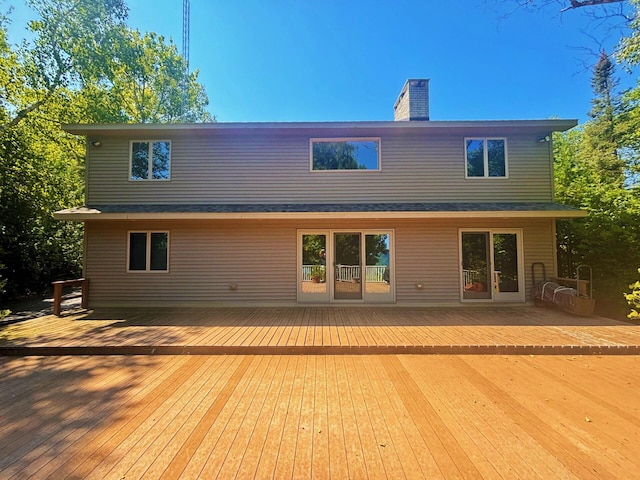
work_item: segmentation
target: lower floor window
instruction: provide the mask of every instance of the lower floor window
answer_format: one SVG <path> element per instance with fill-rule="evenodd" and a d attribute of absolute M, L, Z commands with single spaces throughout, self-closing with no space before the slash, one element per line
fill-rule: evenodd
<path fill-rule="evenodd" d="M 168 271 L 168 252 L 169 232 L 145 231 L 130 231 L 128 238 L 128 271 Z"/>

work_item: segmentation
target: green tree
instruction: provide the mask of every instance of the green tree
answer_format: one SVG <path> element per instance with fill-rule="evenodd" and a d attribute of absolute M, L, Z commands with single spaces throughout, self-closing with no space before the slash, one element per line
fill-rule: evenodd
<path fill-rule="evenodd" d="M 628 0 L 633 9 L 633 14 L 629 16 L 629 21 L 628 26 L 630 32 L 621 39 L 617 53 L 618 60 L 630 66 L 635 66 L 640 65 L 640 0 Z"/>
<path fill-rule="evenodd" d="M 628 314 L 628 318 L 633 319 L 640 319 L 640 281 L 636 281 L 636 282 L 628 286 L 632 289 L 631 293 L 625 294 L 625 297 L 628 303 L 632 308 L 630 313 Z M 638 273 L 640 273 L 640 269 L 638 269 Z"/>
<path fill-rule="evenodd" d="M 5 287 L 7 283 L 6 279 L 3 279 L 1 275 L 0 276 L 0 299 L 3 296 Z M 11 313 L 8 309 L 1 309 L 0 307 L 0 320 L 1 320 L 5 317 Z M 4 270 L 4 265 L 0 264 L 0 271 Z"/>
<path fill-rule="evenodd" d="M 9 78 L 2 77 L 3 84 L 0 88 L 4 95 L 4 105 L 7 116 L 0 127 L 0 131 L 15 126 L 31 114 L 49 103 L 62 100 L 59 96 L 65 89 L 91 82 L 99 82 L 107 76 L 106 71 L 110 64 L 104 60 L 124 26 L 127 13 L 127 8 L 123 0 L 27 0 L 27 4 L 39 17 L 29 23 L 29 29 L 35 36 L 32 42 L 24 41 L 20 47 L 3 57 L 3 67 L 10 73 Z M 6 40 L 6 31 L 2 34 Z"/>
<path fill-rule="evenodd" d="M 139 31 L 129 31 L 119 52 L 118 67 L 114 72 L 112 92 L 120 95 L 119 104 L 126 107 L 125 113 L 131 121 L 142 123 L 174 122 L 178 121 L 189 122 L 211 121 L 212 117 L 205 109 L 208 102 L 202 86 L 197 83 L 197 71 L 185 78 L 186 64 L 173 43 L 165 43 L 164 38 L 153 33 L 141 35 Z M 191 108 L 183 112 L 183 89 L 186 84 L 187 103 Z"/>
<path fill-rule="evenodd" d="M 123 0 L 26 0 L 38 18 L 28 24 L 33 38 L 16 46 L 8 44 L 6 30 L 8 19 L 0 16 L 0 235 L 0 275 L 7 280 L 4 297 L 12 297 L 39 291 L 49 285 L 52 280 L 80 275 L 82 248 L 82 225 L 53 220 L 53 211 L 83 204 L 85 144 L 83 140 L 60 131 L 60 123 L 78 123 L 208 121 L 213 119 L 206 109 L 208 99 L 194 72 L 185 77 L 185 66 L 174 45 L 155 34 L 142 34 L 126 26 L 127 8 Z M 187 84 L 186 97 L 181 87 Z"/>
<path fill-rule="evenodd" d="M 624 184 L 625 165 L 621 153 L 623 146 L 620 141 L 617 121 L 623 107 L 620 95 L 616 91 L 618 82 L 614 75 L 614 65 L 610 58 L 605 52 L 601 52 L 599 59 L 594 67 L 591 83 L 594 95 L 592 102 L 592 108 L 589 114 L 592 120 L 584 126 L 583 147 L 585 158 L 590 158 L 590 165 L 599 183 L 619 187 Z"/>
<path fill-rule="evenodd" d="M 554 137 L 556 184 L 556 200 L 588 210 L 588 218 L 557 221 L 558 265 L 560 275 L 573 277 L 578 265 L 585 263 L 592 266 L 594 274 L 594 293 L 602 311 L 618 315 L 624 306 L 621 295 L 632 281 L 635 271 L 633 266 L 640 263 L 640 198 L 635 190 L 624 187 L 617 183 L 606 183 L 592 167 L 592 140 L 586 130 L 578 130 Z"/>
<path fill-rule="evenodd" d="M 71 205 L 81 204 L 83 199 L 82 146 L 79 140 L 66 136 L 55 126 L 37 116 L 24 120 L 0 137 L 0 222 L 2 229 L 0 260 L 5 266 L 4 275 L 10 280 L 6 292 L 10 297 L 37 292 L 54 279 L 69 276 L 76 276 L 80 273 L 82 230 L 81 225 L 53 220 L 53 212 Z"/>
<path fill-rule="evenodd" d="M 640 264 L 640 198 L 633 172 L 638 154 L 637 134 L 632 124 L 638 116 L 637 104 L 629 100 L 629 94 L 622 95 L 616 91 L 617 84 L 611 59 L 603 53 L 594 69 L 592 84 L 594 95 L 589 121 L 580 128 L 554 137 L 556 197 L 560 202 L 580 207 L 588 211 L 588 218 L 557 221 L 558 263 L 561 276 L 573 276 L 578 265 L 585 263 L 594 267 L 594 292 L 599 304 L 618 312 L 624 309 L 621 294 L 633 280 L 636 265 Z"/>
<path fill-rule="evenodd" d="M 103 79 L 101 88 L 93 88 L 90 84 L 82 90 L 87 96 L 85 106 L 90 111 L 97 103 L 108 117 L 120 121 L 139 123 L 209 122 L 214 119 L 207 110 L 208 100 L 203 86 L 197 82 L 198 71 L 186 74 L 186 63 L 179 54 L 175 44 L 154 33 L 141 34 L 138 30 L 122 29 L 107 60 L 110 64 L 107 78 Z"/>

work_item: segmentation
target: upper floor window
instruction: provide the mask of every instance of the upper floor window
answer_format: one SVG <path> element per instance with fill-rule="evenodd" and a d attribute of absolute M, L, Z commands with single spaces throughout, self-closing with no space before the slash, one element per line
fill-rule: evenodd
<path fill-rule="evenodd" d="M 128 258 L 127 271 L 132 272 L 148 272 L 152 271 L 163 272 L 168 272 L 168 255 L 169 233 L 165 231 L 130 231 L 128 239 Z"/>
<path fill-rule="evenodd" d="M 311 167 L 312 171 L 357 170 L 380 170 L 380 138 L 348 138 L 346 139 L 311 139 Z"/>
<path fill-rule="evenodd" d="M 171 142 L 167 140 L 145 140 L 141 141 L 132 141 L 131 146 L 130 169 L 130 180 L 168 180 L 170 176 L 171 150 Z"/>
<path fill-rule="evenodd" d="M 507 163 L 506 142 L 506 138 L 465 138 L 466 178 L 481 177 L 507 177 Z"/>

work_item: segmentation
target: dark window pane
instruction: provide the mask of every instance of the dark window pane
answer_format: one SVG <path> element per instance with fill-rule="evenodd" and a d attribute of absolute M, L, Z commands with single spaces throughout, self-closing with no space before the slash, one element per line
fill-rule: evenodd
<path fill-rule="evenodd" d="M 467 177 L 481 177 L 485 175 L 484 170 L 484 140 L 480 139 L 468 139 L 466 142 Z"/>
<path fill-rule="evenodd" d="M 489 176 L 494 177 L 502 177 L 506 175 L 505 148 L 505 144 L 504 140 L 487 140 L 488 162 Z"/>
<path fill-rule="evenodd" d="M 380 168 L 379 155 L 379 142 L 376 140 L 366 141 L 314 141 L 312 147 L 312 166 L 313 170 L 377 170 Z"/>
<path fill-rule="evenodd" d="M 489 236 L 488 232 L 463 232 L 462 237 L 462 246 L 463 292 L 463 299 L 490 299 L 492 295 L 491 292 L 489 248 Z"/>
<path fill-rule="evenodd" d="M 149 157 L 149 142 L 133 142 L 132 145 L 131 174 L 131 180 L 137 180 L 148 179 Z"/>
<path fill-rule="evenodd" d="M 168 236 L 167 233 L 151 233 L 151 251 L 150 270 L 158 270 L 167 271 Z"/>
<path fill-rule="evenodd" d="M 146 233 L 130 233 L 129 246 L 129 270 L 146 270 L 146 247 L 147 249 Z"/>
<path fill-rule="evenodd" d="M 494 248 L 494 267 L 496 271 L 496 280 L 498 283 L 498 292 L 519 292 L 518 254 L 517 239 L 517 234 L 508 234 L 493 234 Z"/>
<path fill-rule="evenodd" d="M 170 161 L 170 143 L 166 140 L 161 142 L 153 142 L 153 156 L 152 179 L 169 179 Z"/>

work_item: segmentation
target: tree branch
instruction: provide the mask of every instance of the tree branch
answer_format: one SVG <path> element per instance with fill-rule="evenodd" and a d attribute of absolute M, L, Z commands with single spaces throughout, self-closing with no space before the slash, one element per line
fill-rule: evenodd
<path fill-rule="evenodd" d="M 3 132 L 15 126 L 24 119 L 32 112 L 38 109 L 52 97 L 61 84 L 64 71 L 62 70 L 58 70 L 55 80 L 50 84 L 44 97 L 37 101 L 18 111 L 8 124 L 0 125 L 0 132 Z"/>
<path fill-rule="evenodd" d="M 562 9 L 561 12 L 566 12 L 566 11 L 583 7 L 609 4 L 618 3 L 622 3 L 626 0 L 569 0 L 571 5 Z"/>

